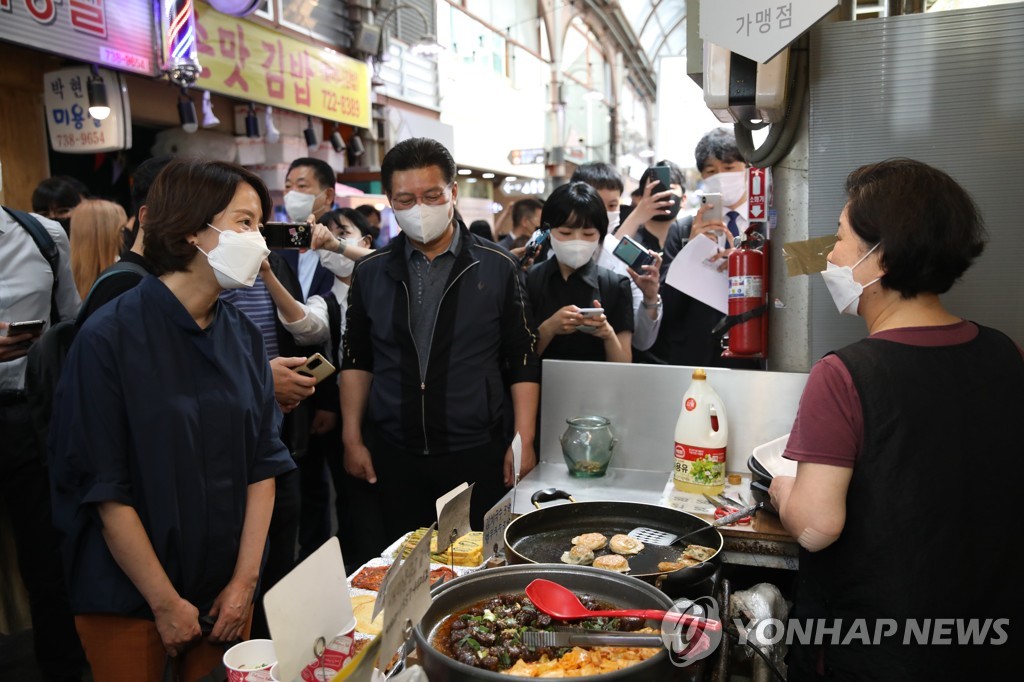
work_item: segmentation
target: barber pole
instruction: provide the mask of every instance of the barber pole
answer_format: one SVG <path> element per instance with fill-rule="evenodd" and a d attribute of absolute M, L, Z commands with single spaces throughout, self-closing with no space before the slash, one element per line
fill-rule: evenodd
<path fill-rule="evenodd" d="M 197 36 L 193 0 L 157 0 L 159 9 L 160 31 L 163 49 L 162 54 L 162 70 L 166 72 L 172 82 L 183 87 L 188 87 L 194 84 L 200 72 L 200 66 L 197 55 Z"/>

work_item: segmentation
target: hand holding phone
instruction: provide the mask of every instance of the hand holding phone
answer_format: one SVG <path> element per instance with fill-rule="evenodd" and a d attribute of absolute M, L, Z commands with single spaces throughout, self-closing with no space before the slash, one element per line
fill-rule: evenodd
<path fill-rule="evenodd" d="M 613 251 L 613 255 L 618 258 L 635 272 L 640 275 L 644 274 L 642 266 L 653 264 L 654 258 L 646 248 L 635 240 L 628 236 L 623 236 Z"/>
<path fill-rule="evenodd" d="M 29 320 L 25 321 L 10 322 L 5 328 L 0 329 L 0 336 L 12 337 L 27 334 L 37 335 L 41 333 L 45 325 L 45 320 Z"/>
<path fill-rule="evenodd" d="M 282 222 L 266 222 L 261 229 L 269 249 L 309 249 L 311 245 L 314 226 L 306 223 Z"/>
<path fill-rule="evenodd" d="M 705 222 L 724 222 L 724 215 L 722 201 L 722 195 L 719 193 L 706 193 L 701 198 L 702 207 L 706 207 L 702 217 Z"/>
<path fill-rule="evenodd" d="M 652 190 L 652 194 L 662 192 L 669 191 L 671 184 L 671 175 L 669 167 L 664 165 L 651 166 L 648 170 L 649 177 L 648 182 L 656 182 L 657 186 Z"/>
<path fill-rule="evenodd" d="M 604 308 L 579 308 L 578 313 L 585 319 L 595 319 L 601 317 L 604 313 Z M 597 331 L 598 327 L 591 325 L 583 324 L 576 327 L 577 331 L 580 331 L 584 333 L 592 334 Z"/>
<path fill-rule="evenodd" d="M 306 362 L 294 369 L 299 375 L 315 378 L 318 384 L 336 371 L 336 369 L 321 353 L 316 353 L 308 358 Z"/>

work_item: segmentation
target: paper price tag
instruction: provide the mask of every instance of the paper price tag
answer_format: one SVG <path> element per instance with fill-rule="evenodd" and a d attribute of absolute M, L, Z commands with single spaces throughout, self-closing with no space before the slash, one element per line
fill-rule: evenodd
<path fill-rule="evenodd" d="M 512 519 L 512 500 L 509 496 L 501 500 L 485 514 L 483 536 L 483 555 L 484 559 L 503 553 L 504 537 L 505 530 Z"/>
<path fill-rule="evenodd" d="M 438 527 L 436 552 L 441 553 L 447 550 L 454 540 L 472 531 L 469 518 L 470 506 L 473 484 L 463 483 L 437 500 L 438 515 Z"/>
<path fill-rule="evenodd" d="M 403 562 L 400 556 L 402 550 L 389 567 L 384 576 L 378 589 L 378 595 L 374 603 L 374 607 L 371 616 L 371 620 L 376 618 L 377 616 L 384 608 L 386 600 L 387 588 L 390 582 L 393 578 L 398 568 Z"/>
<path fill-rule="evenodd" d="M 513 455 L 513 477 L 515 482 L 518 482 L 518 479 L 521 474 L 522 454 L 522 439 L 519 433 L 517 431 L 511 444 L 511 448 Z"/>
<path fill-rule="evenodd" d="M 410 622 L 414 628 L 430 606 L 429 581 L 430 547 L 431 532 L 429 530 L 413 549 L 405 561 L 396 571 L 388 586 L 387 607 L 384 612 L 384 619 L 381 638 L 381 657 L 386 664 L 406 639 L 406 624 Z"/>

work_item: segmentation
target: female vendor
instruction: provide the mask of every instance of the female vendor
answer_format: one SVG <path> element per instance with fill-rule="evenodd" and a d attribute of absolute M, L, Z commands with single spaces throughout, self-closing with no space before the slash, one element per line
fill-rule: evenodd
<path fill-rule="evenodd" d="M 1017 483 L 1024 473 L 1019 421 L 1024 411 L 1024 361 L 1016 344 L 1000 332 L 949 313 L 940 299 L 983 251 L 984 233 L 979 212 L 968 193 L 947 174 L 915 160 L 895 159 L 859 168 L 846 179 L 847 202 L 839 218 L 838 238 L 823 276 L 839 312 L 863 317 L 869 337 L 826 356 L 812 368 L 784 456 L 799 462 L 796 477 L 775 477 L 769 493 L 784 525 L 802 546 L 793 621 L 811 631 L 793 639 L 788 661 L 791 680 L 848 679 L 898 680 L 995 679 L 1006 673 L 1008 618 L 1021 612 L 1020 570 L 1016 570 L 1017 506 L 1009 490 L 999 491 L 996 478 Z"/>

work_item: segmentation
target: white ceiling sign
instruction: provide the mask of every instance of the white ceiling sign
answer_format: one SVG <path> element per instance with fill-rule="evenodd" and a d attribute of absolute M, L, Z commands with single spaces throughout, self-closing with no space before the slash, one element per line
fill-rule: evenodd
<path fill-rule="evenodd" d="M 765 63 L 793 41 L 815 23 L 839 5 L 839 0 L 700 0 L 700 36 L 704 40 L 726 48 L 760 63 Z"/>

